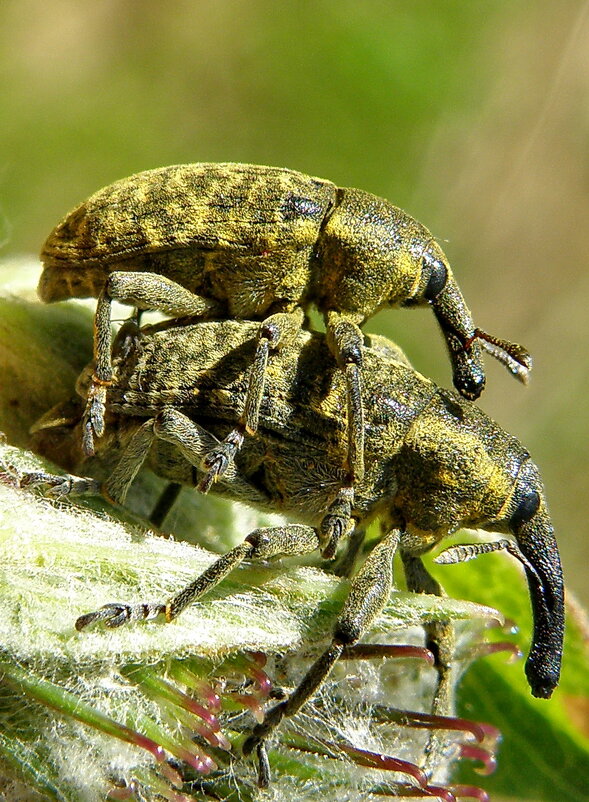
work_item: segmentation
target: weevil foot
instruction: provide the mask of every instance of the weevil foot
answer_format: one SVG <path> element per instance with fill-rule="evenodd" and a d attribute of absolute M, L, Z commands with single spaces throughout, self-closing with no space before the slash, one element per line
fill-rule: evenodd
<path fill-rule="evenodd" d="M 324 559 L 334 559 L 339 542 L 348 532 L 352 524 L 351 514 L 354 496 L 354 491 L 352 487 L 342 487 L 335 499 L 330 506 L 321 523 L 322 555 Z"/>
<path fill-rule="evenodd" d="M 238 429 L 235 429 L 226 437 L 224 441 L 210 451 L 203 459 L 202 464 L 205 475 L 201 481 L 197 488 L 200 492 L 207 493 L 210 489 L 227 471 L 232 464 L 237 453 L 242 447 L 244 440 L 244 433 Z"/>
<path fill-rule="evenodd" d="M 0 457 L 0 483 L 6 485 L 14 487 L 20 487 L 22 477 L 17 467 L 10 463 L 7 463 Z M 4 435 L 0 432 L 0 443 L 3 444 L 4 439 Z"/>
<path fill-rule="evenodd" d="M 78 618 L 75 623 L 75 628 L 79 631 L 96 622 L 101 621 L 109 628 L 117 628 L 127 623 L 140 620 L 150 620 L 165 612 L 165 605 L 143 604 L 130 605 L 123 603 L 111 603 L 105 605 L 98 610 L 83 615 Z"/>
<path fill-rule="evenodd" d="M 271 780 L 271 776 L 270 767 L 265 739 L 256 733 L 259 727 L 264 725 L 258 725 L 252 733 L 247 737 L 242 746 L 242 752 L 245 757 L 250 756 L 255 750 L 258 766 L 258 787 L 263 789 L 269 787 Z"/>
<path fill-rule="evenodd" d="M 94 377 L 88 393 L 87 403 L 82 421 L 83 432 L 82 441 L 83 450 L 86 456 L 93 456 L 95 452 L 94 439 L 96 437 L 100 438 L 104 435 L 105 427 L 106 395 L 108 386 L 110 382 L 106 383 L 100 382 Z"/>
<path fill-rule="evenodd" d="M 52 497 L 59 498 L 71 495 L 100 495 L 100 482 L 96 480 L 69 474 L 59 475 L 51 474 L 43 471 L 24 473 L 19 478 L 19 486 L 22 488 L 26 487 L 37 488 L 45 488 L 45 494 Z"/>

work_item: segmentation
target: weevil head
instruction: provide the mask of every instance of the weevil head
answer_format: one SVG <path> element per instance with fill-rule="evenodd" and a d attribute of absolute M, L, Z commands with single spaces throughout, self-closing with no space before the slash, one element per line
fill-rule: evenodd
<path fill-rule="evenodd" d="M 526 663 L 526 674 L 534 696 L 541 698 L 549 698 L 559 681 L 564 631 L 564 582 L 558 547 L 546 503 L 542 483 L 536 466 L 529 458 L 523 464 L 518 474 L 512 495 L 504 510 L 501 530 L 510 532 L 514 536 L 519 548 L 529 587 L 534 621 L 532 645 Z"/>
<path fill-rule="evenodd" d="M 317 267 L 313 296 L 320 311 L 331 309 L 347 313 L 360 324 L 380 309 L 397 305 L 406 306 L 431 305 L 444 335 L 452 364 L 454 384 L 462 396 L 474 401 L 482 392 L 485 381 L 480 344 L 477 340 L 472 318 L 454 278 L 446 256 L 427 228 L 402 210 L 371 194 L 353 189 L 339 190 L 337 202 L 321 233 L 317 246 Z"/>
<path fill-rule="evenodd" d="M 485 376 L 482 359 L 482 351 L 476 336 L 476 332 L 470 311 L 454 278 L 448 260 L 438 243 L 431 239 L 415 246 L 414 251 L 419 262 L 419 279 L 411 298 L 406 301 L 404 306 L 419 305 L 427 303 L 431 305 L 445 339 L 452 366 L 454 385 L 461 395 L 469 400 L 476 400 L 483 391 L 485 384 Z"/>
<path fill-rule="evenodd" d="M 559 553 L 538 470 L 526 450 L 517 439 L 504 431 L 477 407 L 446 391 L 438 389 L 414 421 L 405 437 L 395 475 L 397 483 L 395 501 L 400 520 L 413 541 L 424 550 L 450 533 L 464 527 L 508 534 L 515 539 L 514 549 L 510 550 L 523 564 L 528 582 L 533 618 L 533 639 L 526 665 L 526 673 L 533 695 L 547 699 L 558 683 L 563 644 L 564 618 L 564 585 Z"/>

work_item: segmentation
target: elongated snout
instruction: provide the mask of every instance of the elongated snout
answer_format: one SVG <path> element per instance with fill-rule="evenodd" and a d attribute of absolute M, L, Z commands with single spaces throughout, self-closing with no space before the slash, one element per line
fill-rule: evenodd
<path fill-rule="evenodd" d="M 540 698 L 549 698 L 559 681 L 564 635 L 564 583 L 559 553 L 551 521 L 545 507 L 542 503 L 529 520 L 522 520 L 517 508 L 512 518 L 511 527 L 524 558 L 523 562 L 529 586 L 533 616 L 533 638 L 525 669 L 533 695 Z"/>
<path fill-rule="evenodd" d="M 454 385 L 461 395 L 469 400 L 476 400 L 483 391 L 485 384 L 485 375 L 482 357 L 483 350 L 490 354 L 508 369 L 521 382 L 526 383 L 532 366 L 531 356 L 523 346 L 495 336 L 475 327 L 470 312 L 454 279 L 449 274 L 447 282 L 439 292 L 429 300 L 445 338 L 452 366 Z"/>
<path fill-rule="evenodd" d="M 481 347 L 476 338 L 474 323 L 457 284 L 452 277 L 448 281 L 443 289 L 432 302 L 432 307 L 445 339 L 452 366 L 454 385 L 462 396 L 470 400 L 476 400 L 484 390 L 485 378 Z"/>

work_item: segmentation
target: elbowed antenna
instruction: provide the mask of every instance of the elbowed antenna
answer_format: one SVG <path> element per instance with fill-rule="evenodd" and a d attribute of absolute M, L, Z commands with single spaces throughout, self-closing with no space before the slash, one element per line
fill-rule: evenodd
<path fill-rule="evenodd" d="M 435 315 L 444 336 L 452 366 L 454 387 L 465 397 L 470 400 L 477 400 L 485 386 L 485 376 L 481 348 L 479 344 L 471 314 L 454 278 L 448 275 L 448 281 L 436 297 L 430 301 Z"/>
<path fill-rule="evenodd" d="M 481 329 L 475 328 L 469 311 L 455 281 L 450 277 L 444 288 L 431 302 L 434 313 L 445 337 L 452 365 L 455 387 L 466 397 L 472 400 L 476 400 L 484 388 L 485 378 L 482 363 L 481 347 L 501 363 L 517 378 L 523 383 L 527 383 L 532 364 L 531 355 L 523 346 L 489 334 Z"/>

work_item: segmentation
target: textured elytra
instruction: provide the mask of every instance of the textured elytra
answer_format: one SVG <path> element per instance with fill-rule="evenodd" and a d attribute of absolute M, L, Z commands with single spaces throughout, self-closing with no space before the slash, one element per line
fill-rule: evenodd
<path fill-rule="evenodd" d="M 105 393 L 106 429 L 98 444 L 99 457 L 119 460 L 102 484 L 91 478 L 46 476 L 41 479 L 68 492 L 98 492 L 122 504 L 139 468 L 146 463 L 160 476 L 178 483 L 214 491 L 265 510 L 285 513 L 301 522 L 255 530 L 166 602 L 110 603 L 77 619 L 78 631 L 101 620 L 111 627 L 162 615 L 170 622 L 199 597 L 209 592 L 246 559 L 266 560 L 282 556 L 300 556 L 320 550 L 324 557 L 335 557 L 338 545 L 349 533 L 359 546 L 367 523 L 378 517 L 382 535 L 354 575 L 327 649 L 316 659 L 291 695 L 271 707 L 243 743 L 244 755 L 257 749 L 261 785 L 269 781 L 264 744 L 283 718 L 293 716 L 319 689 L 347 646 L 355 644 L 375 621 L 393 589 L 393 561 L 397 552 L 402 557 L 408 589 L 420 593 L 443 593 L 420 559 L 424 553 L 463 525 L 514 535 L 501 543 L 525 565 L 534 615 L 534 636 L 525 669 L 534 695 L 548 698 L 559 680 L 564 621 L 562 569 L 538 471 L 523 446 L 477 408 L 416 373 L 385 339 L 375 338 L 372 347 L 366 347 L 361 403 L 365 411 L 363 439 L 366 470 L 349 491 L 342 465 L 348 444 L 347 384 L 320 335 L 301 331 L 275 355 L 261 395 L 256 436 L 243 439 L 231 465 L 212 484 L 207 481 L 210 454 L 218 451 L 220 441 L 230 444 L 248 395 L 248 376 L 257 339 L 257 324 L 234 321 L 195 324 L 173 321 L 137 331 L 123 330 L 115 349 L 113 380 Z M 455 640 L 448 624 L 435 623 L 426 627 L 437 656 L 438 680 L 433 711 L 447 709 Z M 83 440 L 86 427 L 81 410 L 72 439 Z"/>
<path fill-rule="evenodd" d="M 255 433 L 270 353 L 286 346 L 307 321 L 306 312 L 312 304 L 324 315 L 328 347 L 346 376 L 346 414 L 349 419 L 348 446 L 341 465 L 347 470 L 349 493 L 364 474 L 362 382 L 363 337 L 360 325 L 383 306 L 431 304 L 446 340 L 457 390 L 470 401 L 476 399 L 485 385 L 481 342 L 493 343 L 490 351 L 522 379 L 531 365 L 524 350 L 477 330 L 443 253 L 426 228 L 389 202 L 361 190 L 336 187 L 330 182 L 281 168 L 228 163 L 181 165 L 139 173 L 99 191 L 66 217 L 50 235 L 40 255 L 45 265 L 38 291 L 45 302 L 75 296 L 98 295 L 94 347 L 96 365 L 93 380 L 87 393 L 85 454 L 95 453 L 95 441 L 104 434 L 105 388 L 112 382 L 111 345 L 111 304 L 114 299 L 141 309 L 156 309 L 171 317 L 260 319 L 258 348 L 254 352 L 243 416 L 236 429 L 212 456 L 208 484 L 226 470 L 246 435 Z"/>
<path fill-rule="evenodd" d="M 69 259 L 76 261 L 114 259 L 140 249 L 149 252 L 192 245 L 212 250 L 220 249 L 251 250 L 279 247 L 299 248 L 316 240 L 320 224 L 335 200 L 336 187 L 329 182 L 284 169 L 238 164 L 194 164 L 150 170 L 116 182 L 92 195 L 78 210 L 69 215 L 46 244 L 42 254 L 48 259 Z"/>
<path fill-rule="evenodd" d="M 37 291 L 46 303 L 72 297 L 103 296 L 143 308 L 155 308 L 170 314 L 261 319 L 277 312 L 295 313 L 314 304 L 325 316 L 330 346 L 341 363 L 349 361 L 344 351 L 361 348 L 360 325 L 382 307 L 431 304 L 446 340 L 453 369 L 454 384 L 463 396 L 473 400 L 481 393 L 485 383 L 480 342 L 493 343 L 488 350 L 524 381 L 532 364 L 526 350 L 476 329 L 444 253 L 427 228 L 390 202 L 362 190 L 338 187 L 330 181 L 283 168 L 233 163 L 196 163 L 149 170 L 121 180 L 95 193 L 66 217 L 49 236 L 40 253 L 44 268 Z M 108 319 L 106 315 L 97 334 L 98 378 L 108 382 Z M 127 276 L 131 272 L 162 275 L 181 289 L 166 288 L 165 298 L 143 277 L 143 288 Z M 109 285 L 109 275 L 118 270 L 126 274 L 119 283 Z M 183 297 L 186 290 L 205 302 L 191 304 Z"/>
<path fill-rule="evenodd" d="M 224 255 L 235 273 L 243 258 L 269 259 L 275 264 L 304 256 L 309 261 L 323 221 L 335 202 L 336 188 L 332 183 L 284 169 L 238 164 L 194 164 L 151 170 L 114 183 L 93 195 L 59 224 L 44 245 L 41 257 L 45 267 L 39 290 L 42 300 L 48 302 L 76 295 L 80 288 L 69 284 L 70 276 L 102 266 L 88 283 L 86 293 L 97 295 L 110 269 L 160 271 L 190 290 L 217 298 L 219 281 L 205 275 L 216 265 L 214 256 Z"/>
<path fill-rule="evenodd" d="M 289 514 L 321 533 L 328 518 L 339 517 L 344 535 L 350 525 L 360 529 L 377 517 L 386 533 L 387 560 L 393 555 L 397 538 L 411 590 L 439 592 L 420 561 L 420 555 L 463 525 L 511 535 L 516 539 L 512 551 L 525 566 L 535 618 L 534 638 L 526 669 L 534 695 L 548 697 L 558 681 L 563 631 L 563 584 L 559 555 L 539 473 L 525 448 L 476 407 L 415 372 L 387 340 L 375 337 L 365 351 L 365 374 L 361 402 L 366 412 L 363 434 L 366 472 L 354 480 L 353 493 L 341 495 L 348 479 L 342 467 L 348 443 L 346 383 L 321 335 L 302 331 L 272 359 L 261 398 L 257 436 L 245 439 L 232 467 L 210 489 L 263 509 Z M 108 497 L 123 501 L 139 467 L 145 462 L 161 477 L 200 488 L 208 454 L 236 427 L 247 395 L 249 370 L 256 343 L 257 324 L 229 321 L 180 325 L 173 321 L 142 329 L 138 338 L 121 338 L 115 353 L 113 383 L 106 391 L 106 433 L 98 444 L 97 454 L 112 466 L 103 489 Z M 67 450 L 82 439 L 85 423 L 72 427 L 83 415 L 83 404 L 74 415 L 68 401 L 68 439 L 56 431 L 55 439 Z M 60 409 L 50 413 L 62 427 Z M 278 545 L 285 539 L 280 529 Z"/>

